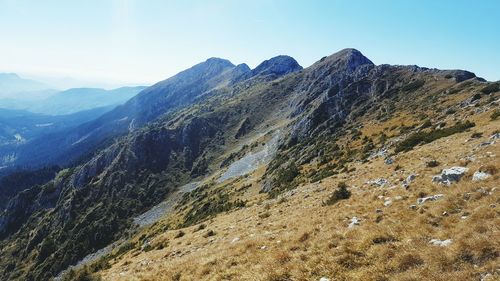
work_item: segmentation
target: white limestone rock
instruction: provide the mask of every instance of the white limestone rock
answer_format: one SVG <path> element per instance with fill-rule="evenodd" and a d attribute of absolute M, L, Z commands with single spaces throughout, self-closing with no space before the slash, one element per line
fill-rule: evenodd
<path fill-rule="evenodd" d="M 452 239 L 441 240 L 437 239 L 432 239 L 428 242 L 431 244 L 437 246 L 446 247 L 452 244 Z"/>
<path fill-rule="evenodd" d="M 437 175 L 433 177 L 432 181 L 437 183 L 449 185 L 454 182 L 458 182 L 461 178 L 469 169 L 465 167 L 461 167 L 457 166 L 456 167 L 452 167 L 448 169 L 443 169 L 440 175 Z"/>
<path fill-rule="evenodd" d="M 477 171 L 473 174 L 472 181 L 480 181 L 485 180 L 491 176 L 489 173 L 481 171 Z"/>

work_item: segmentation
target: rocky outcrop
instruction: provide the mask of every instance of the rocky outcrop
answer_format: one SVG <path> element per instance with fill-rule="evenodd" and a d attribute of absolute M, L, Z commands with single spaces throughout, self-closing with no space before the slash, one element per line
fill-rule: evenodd
<path fill-rule="evenodd" d="M 449 185 L 452 183 L 457 182 L 460 180 L 469 169 L 465 167 L 452 167 L 448 169 L 443 169 L 440 175 L 437 175 L 432 178 L 432 181 L 437 183 Z"/>

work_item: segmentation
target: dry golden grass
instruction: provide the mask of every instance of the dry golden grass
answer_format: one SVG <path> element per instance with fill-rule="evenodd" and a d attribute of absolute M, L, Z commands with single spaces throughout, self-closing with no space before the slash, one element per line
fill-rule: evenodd
<path fill-rule="evenodd" d="M 350 164 L 356 170 L 324 179 L 320 182 L 301 186 L 272 200 L 259 192 L 259 185 L 256 181 L 265 170 L 259 169 L 253 177 L 243 179 L 234 186 L 233 191 L 250 182 L 255 183 L 237 195 L 249 201 L 246 208 L 225 213 L 205 222 L 184 229 L 164 231 L 150 241 L 154 250 L 146 251 L 135 250 L 112 262 L 112 267 L 101 274 L 104 280 L 316 280 L 325 277 L 335 280 L 480 280 L 483 273 L 492 273 L 492 280 L 500 280 L 500 206 L 498 170 L 500 150 L 498 142 L 487 146 L 480 146 L 500 125 L 499 121 L 487 122 L 487 112 L 472 117 L 477 126 L 473 130 L 482 132 L 484 137 L 470 140 L 470 131 L 440 139 L 396 156 L 394 165 L 386 165 L 380 157 L 365 163 Z M 431 179 L 443 168 L 466 164 L 470 171 L 459 183 L 447 186 L 432 183 Z M 342 180 L 350 187 L 353 196 L 327 207 L 323 203 Z M 486 180 L 473 183 L 470 176 L 477 170 L 487 171 L 495 175 Z M 443 198 L 417 206 L 418 197 L 443 193 Z M 364 130 L 362 134 L 373 135 L 399 121 L 389 120 L 387 124 Z M 369 186 L 365 181 L 385 177 L 392 186 L 380 187 Z M 413 173 L 419 174 L 407 190 L 401 187 L 401 180 Z M 451 245 L 444 247 L 429 244 L 430 239 L 452 239 Z M 348 228 L 349 221 L 354 215 L 361 220 L 359 226 Z M 441 164 L 436 167 L 427 167 L 426 163 L 433 158 Z M 391 200 L 392 204 L 384 206 L 385 200 Z M 396 164 L 402 168 L 395 171 Z M 413 210 L 410 205 L 417 205 Z"/>

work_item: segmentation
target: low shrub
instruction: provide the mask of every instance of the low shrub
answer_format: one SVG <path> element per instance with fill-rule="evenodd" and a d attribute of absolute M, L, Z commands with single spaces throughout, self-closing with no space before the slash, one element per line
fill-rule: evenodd
<path fill-rule="evenodd" d="M 330 196 L 326 202 L 326 205 L 332 205 L 336 203 L 341 200 L 344 200 L 350 198 L 351 194 L 351 192 L 347 189 L 348 185 L 343 182 L 342 182 L 338 184 L 337 190 L 334 191 Z"/>
<path fill-rule="evenodd" d="M 498 119 L 499 116 L 500 118 L 500 109 L 496 109 L 490 116 L 491 121 L 492 120 L 494 120 Z"/>
<path fill-rule="evenodd" d="M 453 126 L 447 128 L 431 130 L 430 132 L 420 132 L 414 133 L 404 140 L 397 145 L 394 152 L 408 151 L 412 149 L 416 146 L 422 143 L 424 144 L 433 142 L 438 139 L 452 135 L 458 133 L 463 132 L 468 129 L 476 125 L 468 120 L 463 123 L 462 122 L 458 122 Z"/>

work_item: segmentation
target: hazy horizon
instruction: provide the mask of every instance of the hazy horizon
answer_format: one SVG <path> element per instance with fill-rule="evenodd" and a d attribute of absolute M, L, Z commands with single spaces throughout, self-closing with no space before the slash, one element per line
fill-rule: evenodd
<path fill-rule="evenodd" d="M 199 1 L 182 2 L 121 0 L 72 2 L 50 1 L 22 1 L 0 0 L 0 36 L 7 39 L 0 46 L 0 72 L 14 72 L 21 76 L 50 84 L 61 84 L 110 88 L 127 85 L 149 85 L 167 78 L 210 57 L 228 58 L 233 64 L 246 63 L 252 68 L 264 60 L 280 54 L 293 56 L 305 68 L 322 57 L 346 48 L 356 48 L 376 64 L 405 64 L 444 69 L 464 69 L 493 82 L 500 79 L 500 56 L 496 53 L 500 46 L 500 36 L 497 31 L 500 26 L 495 18 L 496 11 L 500 10 L 500 2 L 485 1 L 473 6 L 467 1 L 419 1 L 414 3 L 389 1 L 310 1 L 306 2 L 272 1 L 221 1 L 214 3 Z M 444 8 L 448 12 L 440 14 Z"/>

